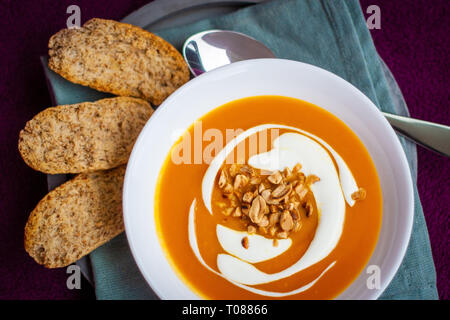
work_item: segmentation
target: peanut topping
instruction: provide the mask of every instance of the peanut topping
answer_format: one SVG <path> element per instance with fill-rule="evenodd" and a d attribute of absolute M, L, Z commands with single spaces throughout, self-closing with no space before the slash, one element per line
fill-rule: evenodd
<path fill-rule="evenodd" d="M 266 204 L 265 200 L 260 196 L 258 194 L 252 202 L 252 204 L 249 210 L 249 216 L 252 222 L 259 224 L 264 215 Z"/>
<path fill-rule="evenodd" d="M 224 194 L 228 195 L 233 193 L 233 189 L 232 185 L 228 183 L 228 185 L 227 183 L 223 189 Z"/>
<path fill-rule="evenodd" d="M 283 176 L 286 178 L 292 175 L 292 174 L 291 170 L 287 167 L 283 170 Z"/>
<path fill-rule="evenodd" d="M 275 212 L 271 214 L 269 218 L 269 225 L 272 226 L 276 225 L 279 222 L 280 218 L 280 214 L 279 212 Z"/>
<path fill-rule="evenodd" d="M 247 165 L 243 165 L 240 169 L 240 172 L 247 174 L 251 175 L 249 176 L 254 176 L 255 174 L 255 170 L 251 167 Z"/>
<path fill-rule="evenodd" d="M 265 227 L 261 227 L 261 225 L 258 229 L 259 232 L 264 235 L 267 234 L 267 228 Z"/>
<path fill-rule="evenodd" d="M 271 198 L 271 195 L 272 193 L 270 189 L 266 189 L 261 192 L 260 193 L 263 199 L 267 202 L 269 202 Z"/>
<path fill-rule="evenodd" d="M 257 224 L 261 227 L 267 227 L 269 224 L 269 220 L 266 215 L 264 215 L 261 220 L 259 224 Z"/>
<path fill-rule="evenodd" d="M 248 226 L 247 232 L 250 234 L 255 234 L 257 230 L 256 229 L 254 226 L 250 225 L 251 226 Z"/>
<path fill-rule="evenodd" d="M 291 215 L 289 211 L 286 210 L 282 212 L 280 219 L 280 224 L 281 228 L 285 231 L 289 231 L 294 227 L 294 223 Z"/>
<path fill-rule="evenodd" d="M 269 228 L 269 233 L 272 237 L 275 236 L 275 235 L 277 231 L 277 227 L 275 225 Z"/>
<path fill-rule="evenodd" d="M 236 208 L 233 213 L 232 216 L 233 217 L 241 217 L 242 215 L 242 211 L 240 207 L 236 207 Z"/>
<path fill-rule="evenodd" d="M 237 164 L 232 164 L 229 169 L 230 176 L 234 178 L 239 172 L 239 168 Z"/>
<path fill-rule="evenodd" d="M 225 208 L 222 212 L 223 215 L 227 216 L 231 215 L 232 211 L 233 213 L 233 208 Z"/>
<path fill-rule="evenodd" d="M 278 238 L 282 239 L 286 239 L 288 237 L 288 233 L 285 231 L 281 232 L 280 231 L 277 235 Z"/>
<path fill-rule="evenodd" d="M 312 175 L 307 176 L 306 179 L 306 183 L 307 185 L 311 185 L 315 183 L 316 182 L 320 181 L 320 178 L 315 175 L 312 174 Z"/>
<path fill-rule="evenodd" d="M 242 246 L 246 249 L 250 248 L 249 247 L 249 242 L 248 237 L 244 237 L 241 241 Z"/>
<path fill-rule="evenodd" d="M 280 172 L 278 171 L 276 171 L 276 172 L 269 176 L 267 180 L 272 183 L 276 185 L 280 184 L 283 178 Z"/>
<path fill-rule="evenodd" d="M 301 172 L 300 171 L 302 167 L 300 163 L 298 163 L 294 166 L 293 171 L 295 173 Z"/>
<path fill-rule="evenodd" d="M 221 172 L 218 184 L 219 186 L 219 188 L 224 188 L 226 186 L 227 182 L 227 180 L 226 175 L 224 170 L 221 170 Z"/>
<path fill-rule="evenodd" d="M 362 188 L 359 188 L 359 190 L 355 192 L 351 195 L 351 198 L 356 201 L 361 201 L 365 199 L 366 197 L 366 190 Z"/>
<path fill-rule="evenodd" d="M 283 184 L 282 184 L 273 190 L 272 194 L 271 194 L 273 198 L 281 198 L 285 196 L 292 188 L 292 186 L 287 186 Z"/>
<path fill-rule="evenodd" d="M 250 192 L 246 192 L 243 196 L 242 201 L 246 203 L 251 203 L 253 199 L 254 195 L 254 193 L 249 191 Z"/>
<path fill-rule="evenodd" d="M 250 179 L 250 184 L 255 185 L 257 185 L 261 183 L 261 179 L 262 178 L 258 177 L 255 176 Z"/>
<path fill-rule="evenodd" d="M 276 247 L 278 246 L 278 240 L 277 239 L 273 239 L 273 246 Z"/>
<path fill-rule="evenodd" d="M 217 205 L 225 216 L 229 216 L 236 219 L 242 219 L 249 235 L 257 233 L 276 239 L 286 239 L 293 233 L 302 229 L 301 217 L 310 217 L 314 212 L 314 199 L 310 193 L 310 185 L 320 180 L 318 176 L 302 174 L 300 164 L 295 165 L 292 170 L 285 168 L 282 172 L 278 171 L 271 172 L 254 168 L 248 165 L 236 164 L 229 165 L 225 163 L 216 182 L 222 194 L 223 201 L 218 201 Z M 354 196 L 362 197 L 362 194 Z"/>
<path fill-rule="evenodd" d="M 297 232 L 301 229 L 302 225 L 302 222 L 298 220 L 296 222 L 295 220 L 294 227 L 293 231 L 295 232 Z"/>
<path fill-rule="evenodd" d="M 261 194 L 262 194 L 262 192 L 267 188 L 263 185 L 265 184 L 260 183 L 258 187 L 258 193 Z"/>
<path fill-rule="evenodd" d="M 234 187 L 235 190 L 240 190 L 247 185 L 247 184 L 249 180 L 247 176 L 241 174 L 237 174 L 239 175 L 236 175 L 233 187 Z"/>
<path fill-rule="evenodd" d="M 304 184 L 299 182 L 295 188 L 295 192 L 299 195 L 300 200 L 304 200 L 303 199 L 306 195 L 308 191 Z"/>
<path fill-rule="evenodd" d="M 248 214 L 253 223 L 258 223 L 260 218 L 259 211 L 260 213 L 260 204 L 259 200 L 255 198 L 252 202 L 251 206 L 249 210 Z"/>
<path fill-rule="evenodd" d="M 306 202 L 305 211 L 306 209 L 306 216 L 308 217 L 312 215 L 313 211 L 313 206 L 311 202 Z"/>
<path fill-rule="evenodd" d="M 275 213 L 278 212 L 278 209 L 276 205 L 271 205 L 269 206 L 270 210 L 271 213 Z"/>

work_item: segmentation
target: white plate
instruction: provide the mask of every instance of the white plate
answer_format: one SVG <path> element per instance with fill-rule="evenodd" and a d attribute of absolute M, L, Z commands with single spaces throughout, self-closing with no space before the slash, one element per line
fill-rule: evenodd
<path fill-rule="evenodd" d="M 159 172 L 176 138 L 180 136 L 194 121 L 213 109 L 228 102 L 245 97 L 260 95 L 279 95 L 301 99 L 317 105 L 329 111 L 346 123 L 358 136 L 367 148 L 375 164 L 380 180 L 383 198 L 383 221 L 377 246 L 368 264 L 378 266 L 381 271 L 381 281 L 379 289 L 369 289 L 367 285 L 369 274 L 363 273 L 337 298 L 342 299 L 376 299 L 387 286 L 395 274 L 405 254 L 412 229 L 414 204 L 412 181 L 406 157 L 395 133 L 378 109 L 363 93 L 341 78 L 327 71 L 308 64 L 283 59 L 259 59 L 235 63 L 206 73 L 192 80 L 173 93 L 155 112 L 140 134 L 129 160 L 124 183 L 123 200 L 124 219 L 127 236 L 132 253 L 143 276 L 158 296 L 163 299 L 199 299 L 178 277 L 169 264 L 157 238 L 154 216 L 154 196 Z"/>

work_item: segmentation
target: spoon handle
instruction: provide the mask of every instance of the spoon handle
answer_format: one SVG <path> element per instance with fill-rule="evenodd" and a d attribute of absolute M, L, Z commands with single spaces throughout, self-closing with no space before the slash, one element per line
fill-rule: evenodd
<path fill-rule="evenodd" d="M 419 144 L 445 156 L 450 157 L 450 127 L 448 126 L 412 118 L 395 115 L 383 112 L 384 115 L 393 128 L 401 134 Z"/>

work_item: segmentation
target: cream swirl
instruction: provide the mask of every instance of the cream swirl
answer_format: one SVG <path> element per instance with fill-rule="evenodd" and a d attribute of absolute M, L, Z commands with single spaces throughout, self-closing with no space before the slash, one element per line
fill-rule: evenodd
<path fill-rule="evenodd" d="M 306 252 L 299 260 L 289 267 L 277 273 L 268 274 L 257 269 L 252 263 L 274 258 L 289 248 L 286 244 L 279 249 L 273 249 L 269 241 L 265 241 L 256 237 L 259 246 L 258 250 L 247 251 L 239 249 L 241 237 L 233 236 L 233 230 L 218 225 L 217 232 L 217 237 L 227 254 L 219 254 L 217 258 L 217 265 L 221 275 L 234 284 L 253 292 L 257 289 L 248 286 L 276 281 L 288 277 L 305 269 L 322 260 L 332 252 L 341 237 L 345 216 L 345 201 L 352 207 L 355 201 L 350 197 L 352 193 L 359 189 L 350 170 L 340 155 L 323 140 L 312 134 L 294 127 L 274 124 L 265 124 L 248 129 L 229 142 L 217 155 L 213 160 L 205 173 L 202 183 L 202 193 L 204 204 L 212 215 L 211 203 L 212 193 L 216 176 L 227 156 L 237 145 L 248 137 L 260 131 L 274 128 L 287 129 L 295 132 L 284 133 L 274 141 L 272 150 L 252 156 L 247 163 L 252 166 L 260 169 L 271 170 L 282 170 L 287 167 L 291 168 L 297 163 L 301 163 L 303 173 L 318 175 L 322 179 L 313 185 L 311 189 L 315 197 L 320 214 L 318 226 L 314 237 Z M 189 234 L 191 247 L 199 260 L 205 265 L 195 242 L 191 238 L 195 237 L 194 218 L 194 201 L 190 214 Z M 277 293 L 260 290 L 256 293 L 272 296 L 288 295 L 304 291 L 306 287 L 313 285 L 336 262 L 333 262 L 311 283 L 289 293 Z"/>

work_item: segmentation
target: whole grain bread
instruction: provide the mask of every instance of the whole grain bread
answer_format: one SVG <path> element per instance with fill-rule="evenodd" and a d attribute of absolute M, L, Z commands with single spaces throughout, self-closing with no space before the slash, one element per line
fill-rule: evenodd
<path fill-rule="evenodd" d="M 50 268 L 64 267 L 76 261 L 96 248 L 110 240 L 117 235 L 124 231 L 122 212 L 122 190 L 125 166 L 121 166 L 111 170 L 80 174 L 48 193 L 38 204 L 30 215 L 25 227 L 24 245 L 26 250 L 38 263 Z"/>
<path fill-rule="evenodd" d="M 109 92 L 117 95 L 138 97 L 148 100 L 154 105 L 158 105 L 176 89 L 189 80 L 189 70 L 184 60 L 178 51 L 170 44 L 161 38 L 136 26 L 109 20 L 95 18 L 86 22 L 80 29 L 63 29 L 51 37 L 49 41 L 49 67 L 69 81 L 91 87 L 100 91 Z"/>
<path fill-rule="evenodd" d="M 77 173 L 111 169 L 127 162 L 134 143 L 141 130 L 151 115 L 153 111 L 149 103 L 141 99 L 128 97 L 117 97 L 71 105 L 63 105 L 46 109 L 38 114 L 26 124 L 25 128 L 20 132 L 18 146 L 20 154 L 26 163 L 34 169 L 48 174 L 67 173 Z"/>

